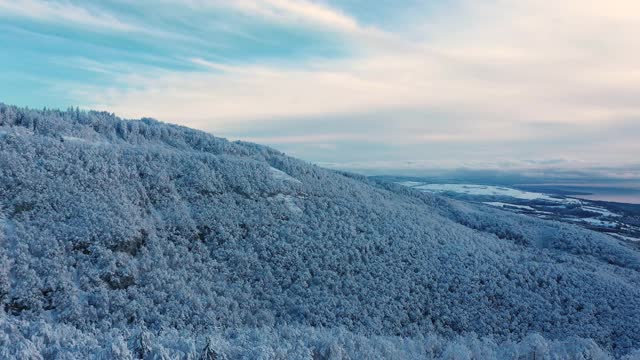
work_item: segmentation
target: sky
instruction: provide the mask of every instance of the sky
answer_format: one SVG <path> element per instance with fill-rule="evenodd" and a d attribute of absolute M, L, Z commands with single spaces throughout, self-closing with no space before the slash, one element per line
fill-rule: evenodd
<path fill-rule="evenodd" d="M 325 166 L 361 171 L 377 171 L 468 168 L 473 169 L 614 169 L 617 177 L 639 177 L 640 169 L 640 2 L 633 0 L 410 0 L 402 1 L 380 0 L 140 0 L 136 1 L 0 0 L 0 102 L 22 106 L 105 110 L 126 118 L 150 117 L 207 131 L 219 136 L 270 145 L 289 154 Z"/>

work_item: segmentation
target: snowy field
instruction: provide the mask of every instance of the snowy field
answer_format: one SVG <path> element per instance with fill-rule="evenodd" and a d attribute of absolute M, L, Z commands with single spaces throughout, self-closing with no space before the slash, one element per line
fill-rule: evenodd
<path fill-rule="evenodd" d="M 607 208 L 605 203 L 594 203 L 588 200 L 581 200 L 559 195 L 521 190 L 505 186 L 484 185 L 476 184 L 430 183 L 415 181 L 399 181 L 398 184 L 418 190 L 422 192 L 435 193 L 456 197 L 461 194 L 465 200 L 477 201 L 486 205 L 513 212 L 524 214 L 542 219 L 560 221 L 574 224 L 615 235 L 617 239 L 635 242 L 640 235 L 640 228 L 626 223 L 628 219 L 621 214 Z M 494 197 L 496 201 L 486 201 Z"/>
<path fill-rule="evenodd" d="M 582 206 L 582 209 L 592 212 L 595 212 L 607 217 L 621 217 L 621 215 L 619 214 L 614 213 L 608 210 L 601 207 L 591 206 Z"/>
<path fill-rule="evenodd" d="M 492 206 L 501 208 L 510 207 L 518 209 L 532 211 L 537 211 L 533 207 L 524 205 L 518 205 L 501 202 L 485 202 L 483 203 Z"/>
<path fill-rule="evenodd" d="M 271 176 L 275 179 L 285 181 L 290 181 L 296 183 L 301 183 L 299 180 L 280 170 L 273 167 L 269 167 L 269 169 Z"/>
<path fill-rule="evenodd" d="M 580 219 L 566 219 L 569 221 L 582 222 L 591 225 L 609 228 L 614 228 L 619 225 L 618 224 L 618 223 L 610 221 L 603 220 L 595 218 L 584 218 Z"/>
<path fill-rule="evenodd" d="M 469 195 L 482 196 L 500 196 L 509 197 L 517 199 L 530 200 L 542 200 L 551 202 L 566 203 L 581 203 L 576 199 L 566 199 L 554 197 L 546 194 L 526 191 L 500 186 L 468 184 L 428 184 L 410 181 L 408 182 L 400 182 L 399 184 L 413 188 L 422 191 L 435 192 L 437 193 L 450 192 Z"/>

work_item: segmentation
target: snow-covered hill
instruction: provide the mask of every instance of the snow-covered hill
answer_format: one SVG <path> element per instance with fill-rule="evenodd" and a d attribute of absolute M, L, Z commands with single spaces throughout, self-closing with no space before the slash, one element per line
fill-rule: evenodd
<path fill-rule="evenodd" d="M 260 145 L 227 141 L 202 132 L 151 120 L 125 121 L 107 113 L 72 111 L 35 111 L 0 105 L 0 297 L 4 311 L 0 315 L 0 357 L 50 357 L 83 358 L 96 355 L 109 358 L 154 357 L 183 358 L 262 357 L 271 358 L 453 358 L 483 358 L 554 354 L 563 357 L 625 355 L 640 347 L 640 253 L 623 241 L 571 225 L 550 222 L 444 198 L 401 186 L 319 168 Z"/>
<path fill-rule="evenodd" d="M 375 177 L 379 180 L 390 181 L 424 192 L 441 194 L 456 199 L 476 203 L 480 203 L 518 213 L 537 217 L 543 219 L 577 224 L 588 229 L 606 233 L 624 241 L 640 242 L 640 227 L 638 226 L 640 207 L 632 204 L 618 204 L 603 202 L 595 202 L 569 197 L 559 194 L 554 195 L 537 192 L 525 191 L 510 187 L 490 185 L 469 184 L 433 183 L 416 181 L 416 178 L 401 181 L 396 177 Z"/>

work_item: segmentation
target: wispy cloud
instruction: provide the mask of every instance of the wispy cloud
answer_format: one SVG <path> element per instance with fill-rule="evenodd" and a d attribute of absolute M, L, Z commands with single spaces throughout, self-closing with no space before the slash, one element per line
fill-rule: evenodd
<path fill-rule="evenodd" d="M 308 26 L 320 26 L 329 30 L 352 32 L 360 31 L 361 27 L 354 18 L 326 4 L 305 0 L 237 0 L 233 1 L 213 0 L 190 0 L 186 1 L 164 0 L 165 3 L 184 4 L 197 9 L 210 9 L 214 8 L 225 9 L 230 9 L 248 15 L 282 23 L 287 23 L 302 24 Z"/>
<path fill-rule="evenodd" d="M 140 27 L 127 23 L 103 11 L 92 10 L 86 7 L 75 5 L 69 2 L 65 2 L 34 0 L 24 0 L 18 1 L 4 0 L 0 0 L 0 15 L 10 15 L 52 22 L 70 22 L 75 24 L 96 27 L 112 31 L 140 31 Z"/>
<path fill-rule="evenodd" d="M 57 26 L 82 28 L 81 32 L 99 32 L 107 34 L 115 33 L 122 34 L 134 34 L 185 41 L 202 44 L 202 39 L 175 32 L 166 31 L 145 23 L 145 19 L 133 17 L 129 18 L 120 14 L 111 11 L 98 3 L 80 2 L 74 2 L 67 0 L 24 0 L 18 1 L 0 0 L 0 17 L 15 17 L 32 20 Z"/>
<path fill-rule="evenodd" d="M 364 26 L 355 14 L 345 12 L 337 0 L 331 3 L 306 0 L 201 0 L 153 2 L 142 0 L 138 6 L 162 6 L 165 14 L 180 7 L 182 23 L 215 14 L 216 26 L 247 35 L 227 42 L 232 48 L 241 38 L 252 43 L 231 57 L 222 49 L 203 51 L 204 46 L 171 53 L 173 59 L 182 59 L 185 70 L 112 62 L 100 65 L 100 59 L 86 60 L 84 66 L 109 72 L 114 86 L 79 84 L 67 90 L 88 107 L 97 107 L 131 117 L 148 116 L 279 146 L 312 159 L 319 153 L 305 153 L 303 145 L 314 144 L 337 153 L 345 151 L 345 144 L 383 144 L 386 150 L 377 155 L 409 159 L 442 156 L 494 159 L 505 153 L 513 157 L 554 157 L 633 161 L 633 154 L 640 152 L 638 120 L 640 116 L 640 104 L 636 101 L 640 92 L 640 49 L 635 44 L 640 25 L 635 15 L 640 13 L 640 3 L 628 0 L 570 0 L 552 3 L 540 0 L 506 1 L 455 1 L 449 11 L 426 12 L 417 1 L 406 23 L 394 29 L 370 21 Z M 129 26 L 144 26 L 145 20 L 129 21 L 67 3 L 47 3 L 28 0 L 26 9 L 0 0 L 0 8 L 27 16 L 55 17 L 59 13 L 74 22 L 89 21 L 95 26 L 123 31 Z M 286 33 L 276 40 L 278 50 L 294 46 L 306 56 L 269 54 L 268 60 L 250 57 L 252 46 L 277 33 L 276 28 Z M 308 50 L 321 38 L 348 48 L 341 56 Z M 277 134 L 258 136 L 246 130 L 264 123 L 279 129 Z M 277 126 L 292 121 L 309 130 L 306 134 Z M 219 14 L 239 14 L 244 20 L 237 24 Z M 316 124 L 325 124 L 328 119 L 340 119 L 321 132 Z M 322 34 L 315 37 L 293 39 L 290 35 Z M 242 27 L 251 21 L 261 24 L 259 29 Z M 271 36 L 259 32 L 265 29 L 274 30 Z M 189 28 L 199 29 L 196 21 Z"/>
<path fill-rule="evenodd" d="M 636 63 L 640 53 L 627 45 L 635 27 L 614 36 L 601 37 L 601 26 L 619 18 L 621 5 L 610 7 L 592 0 L 591 7 L 599 6 L 600 11 L 585 11 L 583 2 L 568 5 L 543 7 L 540 2 L 532 0 L 509 6 L 483 6 L 481 10 L 467 14 L 470 25 L 468 31 L 463 28 L 453 35 L 437 33 L 438 37 L 428 42 L 414 43 L 397 53 L 388 52 L 386 47 L 367 49 L 367 55 L 344 60 L 316 62 L 307 62 L 304 67 L 268 66 L 216 67 L 225 73 L 176 74 L 175 78 L 169 77 L 146 82 L 142 87 L 182 89 L 180 102 L 193 98 L 195 117 L 206 117 L 213 121 L 286 116 L 301 116 L 404 106 L 457 106 L 474 107 L 480 113 L 518 120 L 600 121 L 613 118 L 634 116 L 640 114 L 640 107 L 628 102 L 625 106 L 591 99 L 600 98 L 613 88 L 620 92 L 634 92 L 640 84 Z M 353 20 L 309 2 L 271 0 L 234 2 L 234 6 L 261 14 L 268 13 L 295 20 L 299 16 L 344 28 L 357 26 Z M 125 92 L 121 95 L 129 100 L 127 106 L 121 101 L 105 101 L 133 108 L 142 94 Z M 549 13 L 561 18 L 574 19 L 568 24 L 560 23 L 550 28 Z M 499 11 L 510 16 L 502 21 L 487 17 L 486 12 Z M 215 111 L 207 111 L 199 101 L 215 102 Z M 161 115 L 176 118 L 168 106 L 163 106 Z M 158 98 L 158 103 L 171 104 L 171 98 Z M 138 112 L 161 113 L 140 106 Z M 639 6 L 630 3 L 630 12 Z M 617 53 L 616 58 L 611 58 L 610 53 Z M 456 23 L 467 23 L 466 18 Z"/>
<path fill-rule="evenodd" d="M 358 31 L 360 27 L 357 22 L 351 17 L 337 10 L 325 5 L 304 0 L 239 0 L 231 2 L 225 1 L 217 1 L 219 5 L 226 6 L 230 6 L 239 10 L 255 15 L 263 16 L 285 22 L 310 23 L 341 31 Z"/>

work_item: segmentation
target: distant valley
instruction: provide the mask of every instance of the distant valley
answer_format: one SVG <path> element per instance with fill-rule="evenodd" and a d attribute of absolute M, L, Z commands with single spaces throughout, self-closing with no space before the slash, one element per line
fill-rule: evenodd
<path fill-rule="evenodd" d="M 599 197 L 597 194 L 575 191 L 580 189 L 589 190 L 595 188 L 586 186 L 530 185 L 515 185 L 511 186 L 461 183 L 437 183 L 430 179 L 386 177 L 379 177 L 423 192 L 442 194 L 456 199 L 475 202 L 513 212 L 547 220 L 558 221 L 581 226 L 588 229 L 609 234 L 619 239 L 640 244 L 640 205 L 636 204 L 591 200 Z M 619 188 L 618 195 L 624 199 L 624 194 L 633 194 L 633 189 L 625 188 Z M 616 194 L 615 188 L 605 188 L 605 194 Z"/>

